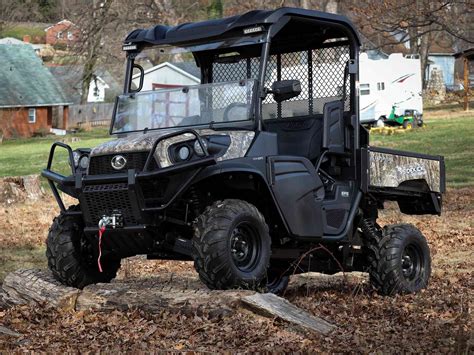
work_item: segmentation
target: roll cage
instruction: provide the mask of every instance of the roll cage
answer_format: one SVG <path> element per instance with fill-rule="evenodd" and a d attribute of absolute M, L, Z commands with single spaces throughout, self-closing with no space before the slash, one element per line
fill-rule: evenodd
<path fill-rule="evenodd" d="M 201 84 L 240 80 L 253 78 L 257 80 L 258 102 L 255 106 L 255 131 L 265 130 L 265 119 L 278 118 L 285 118 L 285 106 L 292 106 L 293 112 L 297 111 L 297 116 L 311 115 L 316 112 L 322 113 L 324 103 L 338 97 L 344 101 L 344 110 L 353 129 L 350 136 L 352 140 L 351 149 L 359 147 L 358 136 L 358 105 L 356 86 L 358 79 L 358 56 L 360 41 L 353 25 L 346 17 L 309 10 L 290 8 L 282 8 L 271 11 L 252 11 L 242 15 L 216 20 L 185 24 L 173 27 L 158 25 L 149 29 L 138 29 L 131 32 L 124 42 L 123 48 L 127 53 L 127 61 L 124 88 L 124 95 L 131 92 L 132 73 L 136 66 L 135 58 L 144 49 L 155 46 L 166 48 L 170 46 L 187 47 L 193 54 L 196 64 L 201 69 Z M 267 96 L 269 87 L 274 80 L 299 79 L 302 83 L 302 95 L 287 102 L 277 103 Z M 307 100 L 307 107 L 302 108 L 302 100 Z M 229 52 L 235 52 L 234 56 L 229 56 Z"/>

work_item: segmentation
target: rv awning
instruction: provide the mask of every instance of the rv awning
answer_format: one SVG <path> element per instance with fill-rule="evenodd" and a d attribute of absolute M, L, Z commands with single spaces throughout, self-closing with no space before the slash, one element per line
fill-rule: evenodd
<path fill-rule="evenodd" d="M 360 41 L 356 29 L 347 17 L 318 11 L 293 8 L 281 8 L 276 10 L 254 10 L 241 15 L 234 16 L 221 19 L 211 20 L 193 23 L 189 23 L 173 26 L 158 25 L 148 29 L 138 29 L 131 32 L 125 39 L 124 43 L 132 43 L 140 45 L 177 45 L 177 46 L 200 41 L 211 41 L 214 39 L 225 36 L 237 35 L 241 36 L 244 34 L 243 30 L 248 28 L 252 32 L 251 28 L 259 25 L 266 26 L 277 24 L 290 26 L 290 24 L 296 25 L 297 21 L 288 21 L 289 19 L 294 20 L 301 20 L 318 22 L 321 25 L 328 24 L 328 38 L 340 36 L 341 31 L 330 25 L 337 25 L 345 31 L 351 34 L 360 46 Z"/>

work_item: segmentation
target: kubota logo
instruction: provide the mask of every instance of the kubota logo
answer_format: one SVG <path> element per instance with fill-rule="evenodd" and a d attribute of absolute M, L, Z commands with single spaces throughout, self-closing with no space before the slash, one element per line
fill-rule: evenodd
<path fill-rule="evenodd" d="M 119 170 L 125 167 L 127 161 L 125 157 L 121 155 L 117 155 L 113 157 L 111 161 L 111 165 L 115 170 Z"/>

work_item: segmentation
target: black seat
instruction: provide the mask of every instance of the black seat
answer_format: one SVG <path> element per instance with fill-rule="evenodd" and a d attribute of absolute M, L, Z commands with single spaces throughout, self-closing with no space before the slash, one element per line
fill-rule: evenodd
<path fill-rule="evenodd" d="M 323 115 L 312 115 L 312 116 L 267 120 L 265 122 L 265 127 L 267 131 L 277 133 L 278 149 L 280 155 L 289 155 L 306 157 L 314 163 L 319 157 L 321 152 L 323 133 Z"/>

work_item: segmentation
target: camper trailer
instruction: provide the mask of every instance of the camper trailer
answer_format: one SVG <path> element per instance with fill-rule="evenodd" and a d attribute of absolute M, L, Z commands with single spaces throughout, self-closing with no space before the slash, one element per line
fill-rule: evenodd
<path fill-rule="evenodd" d="M 385 121 L 389 116 L 394 105 L 396 115 L 403 115 L 407 112 L 417 112 L 420 116 L 423 111 L 421 71 L 420 63 L 420 59 L 409 58 L 405 57 L 400 53 L 391 54 L 387 59 L 379 59 L 375 60 L 369 59 L 366 53 L 361 53 L 360 58 L 360 119 L 361 123 L 370 125 L 383 126 Z"/>

